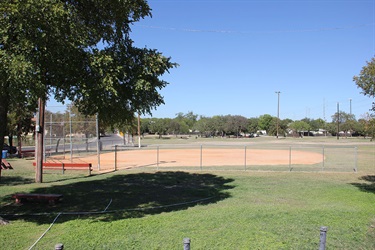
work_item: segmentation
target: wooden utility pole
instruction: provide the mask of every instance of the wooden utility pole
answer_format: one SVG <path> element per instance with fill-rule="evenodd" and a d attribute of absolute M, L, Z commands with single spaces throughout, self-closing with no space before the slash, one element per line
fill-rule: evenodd
<path fill-rule="evenodd" d="M 339 140 L 340 125 L 340 114 L 339 103 L 337 103 L 337 140 Z"/>
<path fill-rule="evenodd" d="M 277 121 L 276 130 L 277 130 L 276 134 L 276 138 L 280 137 L 279 136 L 279 118 L 280 102 L 280 94 L 281 92 L 279 91 L 274 92 L 278 95 L 278 99 L 277 112 Z"/>
<path fill-rule="evenodd" d="M 45 105 L 45 101 L 40 98 L 38 100 L 38 111 L 36 119 L 36 127 L 35 131 L 36 135 L 35 156 L 36 164 L 35 183 L 42 183 L 43 179 L 43 158 L 44 136 L 44 125 Z"/>
<path fill-rule="evenodd" d="M 140 113 L 138 113 L 138 147 L 141 148 L 141 141 L 140 126 Z"/>

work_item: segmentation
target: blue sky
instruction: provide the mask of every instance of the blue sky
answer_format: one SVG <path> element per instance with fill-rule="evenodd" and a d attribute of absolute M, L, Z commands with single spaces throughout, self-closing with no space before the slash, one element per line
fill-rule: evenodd
<path fill-rule="evenodd" d="M 352 79 L 374 55 L 375 43 L 375 0 L 287 1 L 259 1 L 245 0 L 241 1 L 217 0 L 192 1 L 182 0 L 152 0 L 148 3 L 152 9 L 152 18 L 147 18 L 133 25 L 131 36 L 137 47 L 155 48 L 180 65 L 162 77 L 171 84 L 159 92 L 164 96 L 165 104 L 160 106 L 153 113 L 153 117 L 173 117 L 180 112 L 186 113 L 190 111 L 202 116 L 227 115 L 241 115 L 249 118 L 267 114 L 277 116 L 278 95 L 274 91 L 280 91 L 280 118 L 298 120 L 304 118 L 325 118 L 328 122 L 337 109 L 338 102 L 342 111 L 350 113 L 350 104 L 353 112 L 358 120 L 371 106 L 373 99 L 362 95 Z"/>

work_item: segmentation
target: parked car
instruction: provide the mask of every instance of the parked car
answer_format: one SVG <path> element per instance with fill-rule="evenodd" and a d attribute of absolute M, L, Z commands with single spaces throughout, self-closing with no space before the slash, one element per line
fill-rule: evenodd
<path fill-rule="evenodd" d="M 13 146 L 12 147 L 5 143 L 4 142 L 3 149 L 3 150 L 7 150 L 9 154 L 16 154 L 17 152 L 17 148 Z"/>

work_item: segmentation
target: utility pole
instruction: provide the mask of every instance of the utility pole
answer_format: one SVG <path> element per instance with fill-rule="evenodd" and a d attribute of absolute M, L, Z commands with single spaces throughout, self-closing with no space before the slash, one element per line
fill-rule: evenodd
<path fill-rule="evenodd" d="M 323 114 L 324 124 L 324 128 L 323 126 L 325 136 L 327 136 L 326 126 L 326 122 L 325 109 L 325 97 L 323 100 Z"/>
<path fill-rule="evenodd" d="M 339 103 L 337 103 L 337 140 L 339 140 L 339 128 L 340 118 L 339 107 Z"/>
<path fill-rule="evenodd" d="M 351 98 L 349 99 L 350 103 L 350 115 L 352 115 L 352 99 Z"/>
<path fill-rule="evenodd" d="M 98 162 L 97 166 L 99 172 L 100 170 L 100 158 L 101 144 L 100 139 L 99 122 L 99 117 L 97 112 L 96 117 L 96 126 L 97 142 L 97 160 Z"/>
<path fill-rule="evenodd" d="M 141 148 L 141 141 L 140 126 L 140 113 L 138 113 L 138 125 L 137 123 L 138 127 L 138 148 Z"/>
<path fill-rule="evenodd" d="M 281 92 L 279 91 L 274 92 L 278 95 L 278 99 L 277 112 L 277 123 L 276 130 L 277 128 L 276 138 L 278 138 L 279 132 L 279 117 L 280 101 L 280 94 Z"/>
<path fill-rule="evenodd" d="M 35 151 L 36 165 L 35 182 L 38 183 L 42 183 L 43 179 L 42 172 L 43 174 L 43 159 L 44 137 L 44 124 L 45 106 L 45 102 L 42 98 L 38 98 L 38 112 L 36 116 L 36 126 L 35 130 L 36 136 L 36 142 Z"/>

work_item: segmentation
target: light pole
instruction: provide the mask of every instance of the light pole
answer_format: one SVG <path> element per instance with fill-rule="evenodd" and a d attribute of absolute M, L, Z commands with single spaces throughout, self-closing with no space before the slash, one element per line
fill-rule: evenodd
<path fill-rule="evenodd" d="M 274 92 L 278 95 L 278 99 L 277 112 L 277 123 L 276 130 L 277 128 L 276 138 L 278 138 L 279 132 L 279 117 L 280 101 L 280 93 L 282 92 L 278 91 L 276 91 Z"/>
<path fill-rule="evenodd" d="M 339 140 L 340 123 L 340 114 L 339 101 L 337 104 L 337 140 Z"/>

